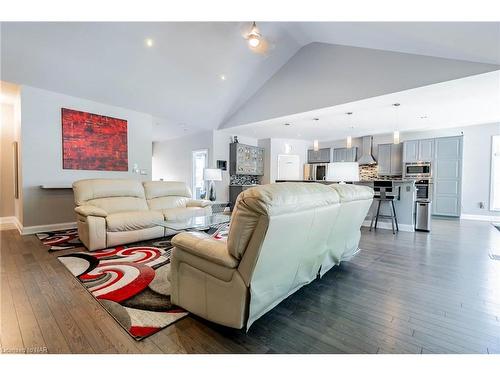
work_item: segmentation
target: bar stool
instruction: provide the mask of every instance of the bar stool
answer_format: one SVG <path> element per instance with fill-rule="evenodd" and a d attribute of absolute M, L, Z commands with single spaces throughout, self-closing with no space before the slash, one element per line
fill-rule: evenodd
<path fill-rule="evenodd" d="M 369 231 L 371 231 L 373 226 L 373 222 L 375 221 L 375 229 L 376 231 L 379 218 L 387 218 L 391 219 L 392 231 L 395 235 L 395 226 L 397 231 L 399 231 L 399 228 L 394 203 L 395 196 L 393 190 L 392 181 L 389 186 L 377 186 L 376 181 L 374 184 L 374 190 L 379 191 L 379 195 L 375 195 L 374 198 L 378 203 L 376 215 L 372 217 Z M 381 205 L 386 202 L 390 203 L 391 213 L 390 215 L 380 214 Z"/>

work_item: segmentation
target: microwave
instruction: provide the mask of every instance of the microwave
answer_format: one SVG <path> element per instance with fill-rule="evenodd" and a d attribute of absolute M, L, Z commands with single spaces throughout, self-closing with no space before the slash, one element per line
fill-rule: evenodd
<path fill-rule="evenodd" d="M 432 177 L 431 172 L 431 162 L 413 162 L 411 163 L 405 163 L 404 168 L 403 175 L 404 173 L 404 178 L 415 179 L 429 179 Z"/>

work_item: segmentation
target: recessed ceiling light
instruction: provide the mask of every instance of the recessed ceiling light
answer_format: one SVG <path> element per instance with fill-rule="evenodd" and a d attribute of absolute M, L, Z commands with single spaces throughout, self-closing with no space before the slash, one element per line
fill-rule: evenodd
<path fill-rule="evenodd" d="M 315 121 L 319 121 L 319 118 L 316 117 L 312 119 Z"/>
<path fill-rule="evenodd" d="M 227 78 L 224 74 L 220 74 L 219 77 L 222 81 L 225 81 Z"/>
<path fill-rule="evenodd" d="M 153 39 L 149 38 L 147 38 L 146 40 L 145 38 L 145 43 L 147 47 L 151 47 L 155 44 L 154 43 Z"/>
<path fill-rule="evenodd" d="M 288 123 L 283 124 L 286 126 L 290 126 L 292 124 Z"/>
<path fill-rule="evenodd" d="M 426 119 L 429 117 L 427 115 L 423 115 L 423 116 L 418 117 L 421 119 Z"/>

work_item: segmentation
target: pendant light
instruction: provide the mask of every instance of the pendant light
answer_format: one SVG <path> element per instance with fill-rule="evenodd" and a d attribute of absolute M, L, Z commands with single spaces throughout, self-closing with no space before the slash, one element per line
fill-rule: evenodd
<path fill-rule="evenodd" d="M 317 139 L 313 141 L 313 150 L 315 151 L 319 151 L 319 142 Z"/>
<path fill-rule="evenodd" d="M 400 134 L 398 130 L 394 130 L 393 133 L 393 143 L 395 144 L 399 144 L 400 142 Z M 394 103 L 393 106 L 396 110 L 400 105 L 400 103 Z M 395 115 L 396 121 L 396 126 L 398 123 L 398 114 L 396 111 Z"/>
<path fill-rule="evenodd" d="M 257 27 L 255 22 L 254 21 L 252 27 L 247 37 L 248 44 L 250 48 L 256 48 L 261 44 L 261 40 L 262 36 L 259 31 Z"/>
<path fill-rule="evenodd" d="M 353 136 L 349 135 L 346 140 L 346 146 L 348 149 L 352 148 L 352 137 Z M 353 127 L 351 117 L 349 117 L 350 127 L 350 131 L 352 131 Z M 352 112 L 347 112 L 346 114 L 349 116 L 350 116 L 354 113 Z"/>

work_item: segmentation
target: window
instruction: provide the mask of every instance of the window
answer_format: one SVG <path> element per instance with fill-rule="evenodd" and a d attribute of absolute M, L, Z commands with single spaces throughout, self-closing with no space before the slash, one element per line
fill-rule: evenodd
<path fill-rule="evenodd" d="M 205 192 L 205 182 L 203 178 L 203 173 L 204 169 L 208 167 L 208 152 L 208 149 L 198 150 L 193 151 L 192 156 L 192 186 L 193 196 L 196 200 L 201 198 L 201 194 Z"/>
<path fill-rule="evenodd" d="M 491 183 L 490 206 L 490 210 L 495 211 L 500 211 L 500 135 L 492 136 L 492 149 L 491 172 Z"/>

